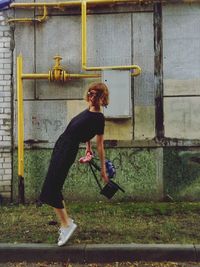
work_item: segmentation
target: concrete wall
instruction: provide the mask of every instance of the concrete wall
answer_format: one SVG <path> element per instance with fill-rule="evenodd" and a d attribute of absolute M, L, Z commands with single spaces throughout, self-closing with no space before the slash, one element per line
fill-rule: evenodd
<path fill-rule="evenodd" d="M 200 62 L 199 47 L 200 39 L 198 30 L 200 25 L 200 4 L 175 4 L 165 5 L 160 9 L 159 5 L 132 6 L 106 6 L 90 9 L 88 13 L 88 65 L 123 65 L 138 64 L 142 69 L 142 75 L 131 80 L 131 94 L 132 114 L 131 118 L 107 120 L 105 134 L 107 155 L 118 162 L 123 157 L 125 164 L 119 167 L 117 180 L 124 185 L 127 192 L 126 198 L 135 199 L 163 199 L 164 195 L 169 194 L 180 199 L 184 198 L 197 199 L 192 197 L 192 189 L 196 187 L 196 197 L 200 190 L 198 186 L 199 176 L 198 162 L 200 138 L 199 134 L 200 126 L 200 114 L 199 109 L 200 85 L 199 78 Z M 25 140 L 26 149 L 25 174 L 26 195 L 29 200 L 37 198 L 48 164 L 51 150 L 56 140 L 72 117 L 87 106 L 82 97 L 86 86 L 96 79 L 81 79 L 63 84 L 57 83 L 50 83 L 44 80 L 24 80 Z M 6 114 L 10 111 L 0 107 L 3 114 L 8 117 L 7 133 L 2 132 L 2 140 L 14 137 L 14 147 L 9 142 L 8 151 L 6 145 L 2 142 L 2 155 L 12 155 L 11 149 L 17 147 L 16 106 L 16 57 L 21 53 L 23 57 L 23 73 L 47 73 L 54 65 L 53 57 L 58 53 L 63 57 L 62 66 L 71 73 L 81 73 L 81 23 L 79 10 L 49 11 L 47 22 L 42 23 L 22 24 L 15 24 L 13 37 L 11 28 L 5 22 L 6 11 L 2 13 L 2 23 L 0 33 L 4 38 L 4 31 L 15 44 L 13 71 L 13 87 L 11 81 L 12 69 L 11 64 L 7 85 L 3 76 L 2 91 L 7 89 L 7 94 L 11 94 L 11 89 L 14 89 L 14 113 Z M 96 196 L 95 186 L 86 193 L 91 177 L 88 170 L 84 171 L 84 181 L 78 179 L 81 169 L 75 164 L 71 174 L 72 178 L 67 183 L 65 190 L 67 196 Z M 173 176 L 170 171 L 176 169 L 173 162 L 174 157 L 185 166 L 181 156 L 185 153 L 186 146 L 191 159 L 195 153 L 195 165 L 191 165 L 193 171 L 189 172 L 190 188 L 187 192 L 188 185 L 185 181 L 185 194 L 179 192 L 181 180 L 186 181 L 184 174 L 177 168 L 176 174 L 179 178 L 176 183 L 171 183 Z M 16 150 L 14 151 L 14 159 L 13 192 L 15 200 L 17 196 Z M 34 16 L 33 11 L 17 10 L 15 17 Z M 2 96 L 3 105 L 11 107 L 12 99 Z M 9 40 L 0 38 L 0 49 L 6 49 L 5 44 Z M 11 55 L 12 48 L 7 47 L 10 54 L 0 53 L 3 57 Z M 12 167 L 8 170 L 10 176 L 7 183 L 11 186 L 11 177 Z M 0 70 L 4 71 L 9 65 L 3 65 L 0 61 Z M 5 175 L 6 167 L 4 159 L 1 160 L 4 164 L 2 174 Z M 5 186 L 2 180 L 0 187 L 5 193 Z M 10 133 L 13 124 L 14 136 Z M 76 185 L 81 183 L 83 191 Z M 178 154 L 176 147 L 180 147 Z M 139 147 L 140 154 L 136 153 Z M 119 198 L 124 199 L 122 194 Z M 134 165 L 132 160 L 134 154 Z"/>
<path fill-rule="evenodd" d="M 170 138 L 193 139 L 200 139 L 200 133 L 200 71 L 200 35 L 197 29 L 200 27 L 200 4 L 194 4 L 192 5 L 170 5 L 163 8 L 163 49 L 164 89 L 164 110 L 165 136 Z"/>

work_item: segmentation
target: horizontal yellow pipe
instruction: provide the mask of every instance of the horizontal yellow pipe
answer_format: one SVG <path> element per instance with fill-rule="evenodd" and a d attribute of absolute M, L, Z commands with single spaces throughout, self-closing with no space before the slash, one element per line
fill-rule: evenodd
<path fill-rule="evenodd" d="M 31 3 L 14 3 L 10 4 L 11 9 L 12 8 L 16 8 L 39 7 L 47 6 L 48 7 L 56 7 L 58 8 L 62 6 L 72 6 L 81 5 L 82 3 L 82 1 L 68 1 L 64 2 L 55 2 L 47 3 L 49 2 Z M 126 2 L 135 4 L 140 3 L 141 3 L 141 0 L 86 0 L 87 4 L 100 4 L 111 3 Z M 145 0 L 144 2 L 146 2 Z"/>
<path fill-rule="evenodd" d="M 28 73 L 26 74 L 22 74 L 22 79 L 48 79 L 49 78 L 49 74 L 40 74 L 36 73 L 38 74 L 32 74 Z"/>
<path fill-rule="evenodd" d="M 64 76 L 66 79 L 69 78 L 96 78 L 101 77 L 101 74 L 73 74 L 65 73 Z M 28 73 L 26 74 L 22 74 L 21 77 L 23 79 L 49 79 L 50 77 L 50 75 L 48 74 L 38 74 L 40 73 L 32 74 Z"/>
<path fill-rule="evenodd" d="M 46 20 L 47 16 L 47 7 L 45 6 L 43 6 L 44 11 L 43 12 L 43 16 L 35 18 L 18 18 L 10 19 L 9 18 L 8 23 L 13 22 L 41 22 L 45 20 Z"/>
<path fill-rule="evenodd" d="M 101 74 L 65 74 L 65 76 L 64 74 L 65 78 L 69 78 L 67 77 L 72 78 L 97 78 L 101 77 Z"/>
<path fill-rule="evenodd" d="M 139 4 L 144 3 L 148 4 L 153 3 L 165 3 L 163 4 L 172 3 L 197 3 L 200 1 L 198 0 L 86 0 L 87 4 L 97 4 L 122 3 Z M 47 2 L 33 3 L 11 3 L 10 6 L 12 8 L 22 8 L 33 7 L 31 8 L 38 7 L 43 7 L 43 6 L 59 8 L 62 6 L 72 6 L 81 5 L 82 3 L 82 1 L 78 0 L 76 1 L 57 2 L 53 2 L 49 3 Z"/>
<path fill-rule="evenodd" d="M 141 68 L 137 65 L 132 65 L 128 66 L 110 66 L 90 67 L 83 66 L 84 69 L 88 71 L 94 71 L 105 70 L 109 69 L 116 70 L 129 70 L 133 69 L 134 70 L 133 75 L 136 76 L 141 74 Z"/>

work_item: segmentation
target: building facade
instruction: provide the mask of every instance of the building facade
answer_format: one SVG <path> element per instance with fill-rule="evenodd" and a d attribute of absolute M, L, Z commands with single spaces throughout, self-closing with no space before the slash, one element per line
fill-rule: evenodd
<path fill-rule="evenodd" d="M 108 84 L 111 92 L 110 107 L 104 111 L 106 118 L 105 138 L 106 154 L 115 163 L 117 170 L 117 181 L 124 187 L 126 194 L 121 193 L 117 197 L 121 199 L 144 200 L 162 200 L 173 198 L 177 200 L 200 200 L 200 151 L 199 147 L 200 141 L 200 36 L 198 30 L 200 26 L 200 6 L 198 2 L 189 3 L 166 1 L 163 5 L 155 1 L 140 1 L 134 4 L 130 2 L 114 4 L 90 5 L 87 10 L 87 63 L 89 67 L 139 65 L 142 70 L 141 76 L 133 77 L 130 71 L 114 70 L 90 71 L 83 70 L 81 62 L 82 58 L 81 31 L 81 7 L 47 7 L 48 16 L 43 21 L 43 8 L 16 8 L 0 12 L 0 112 L 0 154 L 0 194 L 3 199 L 18 200 L 17 149 L 17 65 L 16 61 L 18 56 L 23 55 L 23 74 L 47 74 L 55 67 L 54 57 L 59 54 L 62 58 L 61 64 L 66 73 L 77 74 L 89 73 L 100 74 L 100 78 L 71 79 L 63 83 L 44 79 L 23 79 L 25 166 L 24 182 L 26 201 L 32 201 L 37 199 L 47 169 L 50 156 L 54 143 L 72 117 L 86 107 L 83 97 L 85 87 L 93 81 L 102 81 Z M 96 199 L 98 190 L 87 166 L 83 166 L 76 162 L 71 170 L 65 186 L 66 197 L 70 199 Z M 33 18 L 32 22 L 21 23 L 7 20 L 14 18 Z M 84 145 L 82 145 L 78 157 L 84 153 Z"/>

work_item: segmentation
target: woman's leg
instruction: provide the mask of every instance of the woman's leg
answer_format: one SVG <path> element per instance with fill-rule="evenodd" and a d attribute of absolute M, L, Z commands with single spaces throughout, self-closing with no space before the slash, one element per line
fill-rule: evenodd
<path fill-rule="evenodd" d="M 69 217 L 66 210 L 65 205 L 63 200 L 63 202 L 64 208 L 60 209 L 58 208 L 54 208 L 54 210 L 60 222 L 62 228 L 63 226 L 64 228 L 69 226 Z"/>

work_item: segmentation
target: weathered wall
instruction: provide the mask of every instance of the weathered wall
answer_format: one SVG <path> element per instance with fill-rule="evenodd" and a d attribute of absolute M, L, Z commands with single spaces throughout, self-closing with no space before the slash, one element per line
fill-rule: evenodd
<path fill-rule="evenodd" d="M 200 22 L 200 4 L 193 4 L 191 5 L 170 5 L 163 8 L 163 51 L 164 85 L 164 110 L 165 136 L 170 138 L 193 139 L 200 139 L 200 57 L 200 36 L 199 32 Z"/>
<path fill-rule="evenodd" d="M 135 133 L 136 139 L 153 138 L 155 135 L 154 115 L 153 58 L 153 28 L 152 13 L 147 13 L 140 13 L 110 14 L 88 15 L 88 64 L 96 66 L 103 65 L 129 65 L 133 63 L 141 65 L 143 69 L 143 78 L 137 78 L 141 80 L 133 82 L 135 93 L 134 97 L 135 103 Z M 81 59 L 80 16 L 69 16 L 50 16 L 47 22 L 43 24 L 34 26 L 32 25 L 17 25 L 15 31 L 16 46 L 15 51 L 16 56 L 21 52 L 24 59 L 24 73 L 47 73 L 54 63 L 53 60 L 54 55 L 59 54 L 63 57 L 62 65 L 71 73 L 78 73 L 82 70 L 80 65 Z M 52 121 L 59 121 L 60 125 L 66 125 L 69 121 L 65 119 L 69 111 L 74 116 L 77 112 L 77 100 L 81 99 L 86 86 L 91 80 L 80 80 L 60 85 L 43 81 L 24 81 L 25 111 L 25 122 L 27 126 L 25 129 L 25 140 L 33 138 L 42 140 L 45 135 L 46 127 L 40 127 L 40 136 L 38 136 L 38 128 L 37 121 L 43 121 L 43 124 L 48 123 L 49 117 L 53 116 Z M 133 126 L 132 119 L 117 122 L 109 120 L 107 134 L 107 139 L 126 140 L 131 140 L 133 135 Z M 58 130 L 58 134 L 49 133 L 49 145 L 51 148 L 58 135 L 63 129 Z M 54 116 L 59 116 L 58 109 L 62 109 L 62 115 L 58 118 L 54 118 Z M 140 44 L 144 42 L 144 48 L 140 48 L 141 54 L 139 51 Z M 50 106 L 51 98 L 54 103 Z M 151 25 L 146 30 L 146 25 Z M 52 31 L 51 38 L 48 34 Z M 71 107 L 68 109 L 68 102 Z M 26 41 L 27 46 L 23 46 Z M 148 91 L 148 95 L 143 93 Z M 58 45 L 55 45 L 58 39 Z M 134 39 L 134 45 L 131 43 Z M 27 35 L 30 36 L 27 40 Z"/>
<path fill-rule="evenodd" d="M 117 178 L 127 191 L 126 198 L 135 199 L 162 199 L 165 194 L 169 194 L 178 199 L 198 199 L 198 186 L 199 176 L 198 159 L 194 165 L 187 165 L 182 159 L 186 145 L 188 149 L 193 146 L 194 151 L 199 159 L 198 145 L 199 147 L 200 114 L 199 110 L 200 82 L 199 78 L 200 62 L 199 47 L 200 39 L 198 30 L 200 26 L 200 4 L 174 4 L 161 7 L 153 5 L 135 6 L 101 7 L 89 10 L 88 21 L 88 65 L 123 65 L 138 64 L 142 69 L 142 75 L 131 80 L 131 91 L 132 117 L 124 119 L 107 120 L 105 136 L 108 153 L 117 162 L 126 162 L 118 168 L 118 174 Z M 17 147 L 17 112 L 11 113 L 11 89 L 14 89 L 14 106 L 16 102 L 16 58 L 21 52 L 23 57 L 23 73 L 47 73 L 54 65 L 53 57 L 58 53 L 63 57 L 62 66 L 71 73 L 81 73 L 81 19 L 79 11 L 49 11 L 48 19 L 45 23 L 15 24 L 13 37 L 11 29 L 5 22 L 6 12 L 2 13 L 0 29 L 0 59 L 9 61 L 0 63 L 0 78 L 0 89 L 2 101 L 0 123 L 0 132 L 0 139 L 2 146 L 0 182 L 0 188 L 5 192 L 10 190 L 12 169 L 11 164 L 11 127 L 11 120 L 13 116 L 14 134 L 14 143 Z M 44 80 L 24 80 L 25 140 L 26 147 L 25 168 L 25 182 L 27 199 L 36 199 L 48 165 L 51 150 L 57 138 L 62 132 L 72 117 L 86 107 L 83 97 L 85 87 L 96 79 L 83 79 L 64 83 L 50 83 Z M 66 183 L 66 196 L 76 197 L 90 196 L 96 198 L 96 188 L 92 185 L 91 190 L 87 191 L 91 181 L 91 177 L 88 170 L 82 172 L 81 167 L 74 166 L 71 172 L 71 178 Z M 13 87 L 11 81 L 12 69 L 11 65 L 6 65 L 12 63 L 10 40 L 15 41 Z M 16 17 L 35 16 L 33 11 L 17 10 Z M 15 165 L 13 179 L 15 200 L 17 179 L 16 168 L 16 151 L 14 151 Z M 187 179 L 180 166 L 185 170 L 191 166 L 191 171 L 187 173 Z M 179 161 L 180 165 L 174 166 L 173 160 Z M 85 174 L 84 180 L 77 178 L 81 174 Z M 171 145 L 180 147 L 168 149 Z M 177 175 L 174 179 L 171 169 Z M 158 93 L 160 98 L 159 103 L 157 99 Z M 3 71 L 10 71 L 6 75 Z M 9 159 L 3 159 L 9 155 Z M 118 197 L 124 198 L 123 194 Z M 77 184 L 82 185 L 80 189 Z M 4 142 L 9 142 L 8 146 Z M 6 165 L 8 160 L 10 165 Z M 4 180 L 6 176 L 6 186 Z"/>

